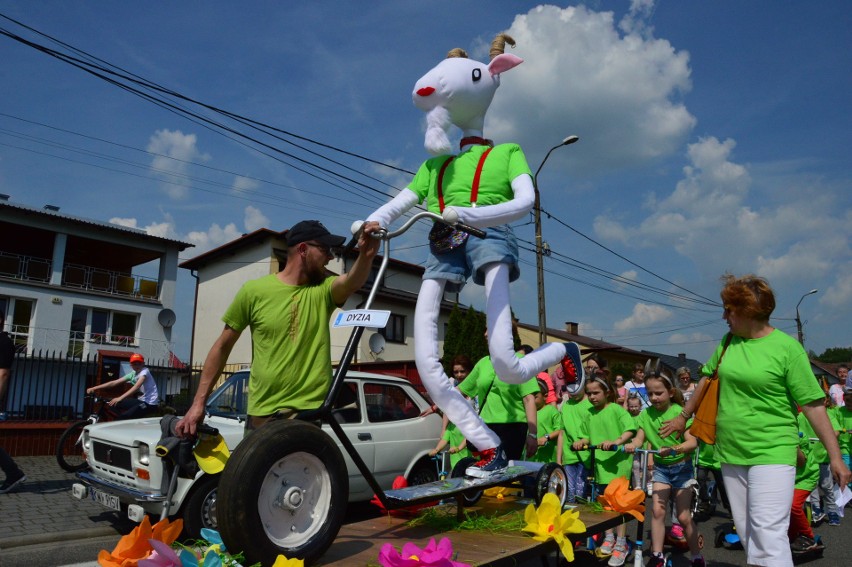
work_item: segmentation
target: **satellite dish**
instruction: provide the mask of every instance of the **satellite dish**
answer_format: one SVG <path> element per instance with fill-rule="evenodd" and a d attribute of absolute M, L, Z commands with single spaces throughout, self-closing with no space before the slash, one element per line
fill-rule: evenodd
<path fill-rule="evenodd" d="M 371 352 L 375 354 L 380 354 L 384 350 L 386 342 L 384 337 L 380 333 L 375 333 L 370 336 L 369 341 L 369 347 Z"/>
<path fill-rule="evenodd" d="M 165 328 L 169 328 L 173 326 L 176 320 L 176 315 L 174 311 L 168 308 L 164 308 L 159 312 L 158 317 L 158 322 Z"/>

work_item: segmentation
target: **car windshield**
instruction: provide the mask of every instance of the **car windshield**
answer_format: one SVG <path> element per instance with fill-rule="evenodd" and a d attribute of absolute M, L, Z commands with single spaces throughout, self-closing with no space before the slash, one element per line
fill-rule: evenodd
<path fill-rule="evenodd" d="M 215 390 L 208 400 L 206 406 L 208 415 L 245 420 L 247 413 L 248 380 L 249 376 L 249 371 L 241 371 L 230 376 L 220 387 Z"/>

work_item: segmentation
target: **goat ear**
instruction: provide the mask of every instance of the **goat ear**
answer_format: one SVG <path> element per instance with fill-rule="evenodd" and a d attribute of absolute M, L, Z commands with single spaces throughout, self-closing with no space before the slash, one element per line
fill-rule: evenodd
<path fill-rule="evenodd" d="M 514 55 L 504 53 L 498 55 L 489 63 L 488 68 L 491 75 L 497 75 L 513 68 L 522 63 L 523 59 Z"/>

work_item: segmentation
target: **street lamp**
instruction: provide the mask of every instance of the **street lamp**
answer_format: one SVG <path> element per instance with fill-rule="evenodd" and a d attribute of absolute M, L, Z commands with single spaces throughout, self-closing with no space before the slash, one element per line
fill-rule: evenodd
<path fill-rule="evenodd" d="M 800 299 L 796 306 L 796 320 L 798 335 L 798 340 L 803 346 L 803 331 L 799 313 L 799 306 L 805 297 L 814 294 L 818 293 L 818 289 L 813 289 L 803 295 Z"/>
<path fill-rule="evenodd" d="M 579 137 L 574 134 L 563 139 L 561 143 L 553 147 L 549 150 L 536 171 L 533 178 L 534 188 L 534 213 L 535 235 L 537 278 L 538 297 L 539 331 L 539 345 L 546 343 L 546 313 L 544 287 L 544 278 L 543 257 L 544 253 L 541 228 L 541 218 L 540 195 L 538 187 L 537 178 L 540 171 L 552 152 L 559 147 L 570 145 L 578 141 Z"/>

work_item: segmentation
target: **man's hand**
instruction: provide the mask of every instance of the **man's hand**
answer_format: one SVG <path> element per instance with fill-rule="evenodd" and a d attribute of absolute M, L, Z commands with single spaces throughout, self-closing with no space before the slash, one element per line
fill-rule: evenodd
<path fill-rule="evenodd" d="M 175 433 L 178 437 L 185 438 L 195 438 L 197 426 L 203 419 L 205 414 L 204 410 L 193 405 L 187 412 L 185 416 L 176 423 L 175 428 Z"/>
<path fill-rule="evenodd" d="M 526 441 L 526 457 L 530 458 L 535 455 L 538 449 L 538 443 L 537 439 L 529 436 L 527 436 Z"/>
<path fill-rule="evenodd" d="M 842 488 L 846 487 L 852 479 L 852 473 L 850 470 L 842 460 L 835 460 L 833 459 L 830 464 L 830 469 L 833 477 L 838 486 Z"/>
<path fill-rule="evenodd" d="M 359 251 L 366 254 L 370 258 L 375 256 L 378 250 L 380 244 L 380 240 L 371 237 L 370 235 L 381 230 L 379 223 L 375 221 L 369 221 L 364 223 L 359 237 L 358 244 Z"/>

